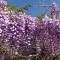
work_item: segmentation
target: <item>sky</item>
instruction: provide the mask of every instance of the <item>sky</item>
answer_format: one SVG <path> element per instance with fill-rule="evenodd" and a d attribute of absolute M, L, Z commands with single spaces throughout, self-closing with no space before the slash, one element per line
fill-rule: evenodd
<path fill-rule="evenodd" d="M 11 0 L 7 0 L 8 4 L 12 4 L 17 7 L 21 7 L 29 3 L 30 5 L 30 3 L 35 5 L 35 4 L 39 3 L 37 4 L 41 4 L 41 2 L 45 3 L 46 4 L 51 5 L 53 1 L 55 1 L 57 4 L 59 8 L 60 4 L 60 0 Z M 41 13 L 49 14 L 50 8 L 46 7 L 34 6 L 28 10 L 27 14 L 29 14 L 33 16 L 37 16 Z"/>

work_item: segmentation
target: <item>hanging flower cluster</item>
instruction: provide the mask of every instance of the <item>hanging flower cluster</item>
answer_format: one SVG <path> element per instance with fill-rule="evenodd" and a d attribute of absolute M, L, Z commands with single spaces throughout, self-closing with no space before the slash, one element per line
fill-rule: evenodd
<path fill-rule="evenodd" d="M 8 14 L 8 12 L 4 12 L 2 13 L 2 12 L 0 12 L 0 36 L 1 38 L 0 38 L 0 45 L 2 46 L 3 44 L 4 46 L 6 45 L 6 46 L 9 46 L 12 50 L 14 52 L 14 54 L 19 54 L 20 51 L 21 49 L 24 50 L 25 52 L 28 52 L 28 55 L 30 53 L 29 51 L 30 51 L 31 48 L 34 46 L 34 42 L 36 41 L 34 40 L 35 20 L 37 19 L 34 17 L 33 18 L 31 16 L 28 16 L 29 15 L 23 14 L 23 13 L 18 13 L 18 14 L 13 13 L 11 16 Z M 25 50 L 24 49 L 25 49 Z M 26 54 L 27 54 L 27 53 Z"/>
<path fill-rule="evenodd" d="M 60 54 L 60 26 L 59 19 L 54 19 L 48 18 L 46 15 L 45 18 L 43 18 L 42 22 L 39 23 L 38 21 L 36 29 L 36 34 L 37 40 L 36 40 L 38 44 L 37 45 L 38 49 L 37 47 L 38 50 L 36 51 L 39 53 L 41 53 L 42 49 L 44 49 L 47 56 L 49 55 L 53 56 L 58 55 Z"/>

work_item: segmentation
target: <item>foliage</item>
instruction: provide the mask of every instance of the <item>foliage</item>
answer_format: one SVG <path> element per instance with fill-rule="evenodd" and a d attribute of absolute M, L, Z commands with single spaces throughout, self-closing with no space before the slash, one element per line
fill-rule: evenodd
<path fill-rule="evenodd" d="M 8 4 L 7 6 L 7 10 L 11 11 L 11 10 L 15 12 L 24 12 L 26 11 L 31 7 L 33 6 L 30 4 L 28 4 L 24 6 L 19 8 L 20 7 L 16 8 L 18 7 L 11 5 L 13 4 Z"/>
<path fill-rule="evenodd" d="M 42 17 L 43 19 L 45 15 L 46 14 L 42 13 L 36 17 L 40 20 L 42 20 Z"/>

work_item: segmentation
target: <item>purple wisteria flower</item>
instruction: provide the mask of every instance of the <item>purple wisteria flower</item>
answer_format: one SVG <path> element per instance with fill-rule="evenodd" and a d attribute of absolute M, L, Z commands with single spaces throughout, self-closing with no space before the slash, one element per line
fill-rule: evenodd
<path fill-rule="evenodd" d="M 29 16 L 31 15 L 27 15 L 24 13 L 17 13 L 19 14 L 12 13 L 11 17 L 9 12 L 7 12 L 1 11 L 0 14 L 0 38 L 1 36 L 0 42 L 1 44 L 0 45 L 3 46 L 9 46 L 10 48 L 10 50 L 11 48 L 13 52 L 11 53 L 19 55 L 21 49 L 22 50 L 24 51 L 24 55 L 29 55 L 32 53 L 29 51 L 32 51 L 32 49 L 35 45 L 36 44 L 35 41 L 34 30 L 35 32 L 35 22 L 36 18 L 34 17 Z"/>
<path fill-rule="evenodd" d="M 50 18 L 46 19 L 45 17 L 43 21 L 42 19 L 42 22 L 39 22 L 35 25 L 37 26 L 36 29 L 36 36 L 37 40 L 35 41 L 37 41 L 37 45 L 35 45 L 39 48 L 37 48 L 37 52 L 40 53 L 41 53 L 43 48 L 45 51 L 45 53 L 48 57 L 48 55 L 55 56 L 60 54 L 59 50 L 60 52 L 60 24 L 58 19 L 54 19 L 50 20 Z"/>

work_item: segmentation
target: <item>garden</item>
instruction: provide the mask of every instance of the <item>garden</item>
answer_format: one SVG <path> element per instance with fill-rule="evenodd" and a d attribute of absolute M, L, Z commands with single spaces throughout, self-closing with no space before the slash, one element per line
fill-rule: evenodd
<path fill-rule="evenodd" d="M 26 13 L 27 10 L 33 6 L 29 4 L 23 7 L 19 8 L 16 7 L 10 4 L 8 4 L 6 0 L 0 0 L 0 60 L 60 60 L 60 14 L 59 16 L 60 11 L 56 3 L 54 2 L 50 5 L 49 6 L 47 5 L 40 5 L 43 7 L 48 7 L 46 6 L 50 7 L 51 9 L 50 13 L 48 14 L 50 15 L 46 14 L 43 13 L 36 17 L 34 17 L 31 15 Z"/>

